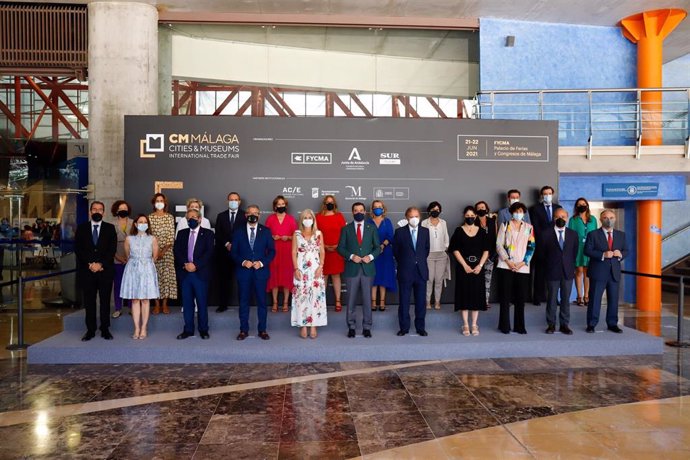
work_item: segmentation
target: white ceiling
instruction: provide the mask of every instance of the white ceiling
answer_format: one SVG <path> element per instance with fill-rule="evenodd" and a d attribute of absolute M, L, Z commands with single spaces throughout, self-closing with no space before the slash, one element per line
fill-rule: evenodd
<path fill-rule="evenodd" d="M 690 0 L 671 0 L 667 1 L 649 0 L 192 0 L 165 0 L 160 2 L 148 0 L 130 0 L 156 5 L 160 10 L 177 11 L 268 14 L 338 15 L 378 17 L 451 18 L 474 18 L 489 17 L 530 21 L 615 26 L 619 20 L 629 15 L 656 8 L 680 8 L 690 11 Z M 690 19 L 686 19 L 667 39 L 665 45 L 664 60 L 668 61 L 690 53 Z M 97 0 L 64 0 L 60 3 L 89 3 Z M 49 2 L 39 1 L 39 3 L 53 3 L 59 0 Z"/>

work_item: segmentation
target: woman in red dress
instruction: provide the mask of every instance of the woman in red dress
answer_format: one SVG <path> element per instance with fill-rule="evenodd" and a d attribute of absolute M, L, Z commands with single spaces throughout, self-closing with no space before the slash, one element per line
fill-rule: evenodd
<path fill-rule="evenodd" d="M 276 256 L 270 264 L 270 277 L 267 286 L 267 290 L 272 292 L 273 301 L 272 312 L 278 312 L 278 297 L 279 289 L 282 288 L 283 294 L 283 301 L 282 312 L 289 312 L 288 304 L 289 294 L 293 284 L 293 280 L 294 270 L 292 258 L 292 240 L 294 232 L 297 230 L 297 225 L 293 216 L 287 214 L 287 208 L 288 202 L 281 194 L 273 200 L 273 207 L 274 213 L 268 217 L 265 224 L 270 230 L 275 243 Z"/>
<path fill-rule="evenodd" d="M 341 298 L 341 274 L 344 270 L 344 259 L 338 254 L 337 249 L 342 228 L 346 225 L 346 221 L 343 215 L 338 210 L 337 203 L 333 195 L 326 195 L 323 200 L 320 213 L 316 217 L 317 225 L 323 236 L 325 251 L 325 259 L 323 273 L 327 287 L 329 276 L 331 279 L 335 296 L 335 311 L 339 313 L 342 309 L 340 298 Z"/>

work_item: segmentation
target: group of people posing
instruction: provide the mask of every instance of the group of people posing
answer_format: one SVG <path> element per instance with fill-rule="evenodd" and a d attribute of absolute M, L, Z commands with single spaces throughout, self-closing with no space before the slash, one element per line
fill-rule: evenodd
<path fill-rule="evenodd" d="M 528 209 L 520 200 L 519 190 L 507 191 L 508 206 L 493 214 L 484 200 L 464 208 L 462 224 L 450 235 L 440 202 L 429 203 L 424 221 L 419 208 L 409 207 L 396 229 L 382 200 L 373 200 L 369 209 L 360 201 L 351 205 L 351 218 L 340 211 L 334 195 L 324 196 L 318 213 L 306 208 L 295 219 L 288 211 L 288 200 L 280 195 L 273 200 L 273 211 L 263 224 L 259 223 L 261 212 L 256 204 L 243 208 L 239 193 L 228 194 L 228 209 L 218 214 L 214 230 L 202 214 L 203 204 L 199 199 L 188 199 L 186 216 L 176 223 L 164 194 L 156 193 L 151 200 L 153 212 L 132 217 L 129 204 L 121 199 L 111 205 L 112 223 L 104 222 L 105 205 L 98 201 L 91 202 L 89 222 L 79 225 L 75 239 L 79 283 L 83 288 L 87 331 L 81 340 L 90 341 L 97 333 L 96 300 L 100 301 L 100 332 L 104 339 L 110 339 L 110 298 L 114 285 L 115 318 L 120 317 L 124 301 L 129 301 L 134 324 L 133 339 L 146 339 L 151 299 L 155 301 L 152 314 L 169 314 L 168 299 L 176 299 L 180 287 L 185 327 L 177 338 L 183 340 L 198 333 L 202 339 L 210 338 L 207 308 L 209 287 L 213 276 L 217 277 L 219 312 L 226 312 L 233 288 L 237 286 L 240 326 L 237 341 L 249 337 L 249 306 L 253 295 L 257 306 L 258 338 L 270 340 L 267 328 L 267 293 L 271 293 L 273 312 L 291 312 L 291 323 L 303 338 L 317 338 L 317 328 L 327 324 L 326 288 L 331 280 L 336 312 L 342 311 L 341 292 L 343 277 L 347 287 L 347 337 L 356 337 L 356 307 L 361 296 L 363 337 L 372 337 L 372 312 L 386 310 L 386 292 L 398 292 L 399 337 L 411 332 L 410 303 L 414 294 L 414 330 L 418 336 L 427 336 L 425 318 L 427 310 L 440 309 L 443 286 L 451 277 L 451 261 L 455 268 L 455 310 L 461 312 L 463 336 L 479 336 L 478 315 L 489 307 L 492 278 L 495 272 L 500 306 L 498 330 L 525 334 L 524 307 L 532 285 L 533 303 L 546 302 L 546 333 L 555 333 L 557 322 L 561 333 L 571 334 L 569 300 L 574 278 L 577 289 L 577 305 L 587 305 L 587 332 L 593 332 L 598 322 L 603 292 L 607 293 L 608 304 L 606 322 L 610 331 L 619 332 L 617 309 L 621 262 L 627 253 L 624 234 L 614 229 L 615 213 L 608 209 L 601 213 L 601 232 L 585 198 L 578 199 L 571 219 L 567 211 L 553 201 L 554 189 L 547 185 L 541 189 L 541 202 Z M 512 328 L 509 313 L 511 303 L 515 307 Z"/>

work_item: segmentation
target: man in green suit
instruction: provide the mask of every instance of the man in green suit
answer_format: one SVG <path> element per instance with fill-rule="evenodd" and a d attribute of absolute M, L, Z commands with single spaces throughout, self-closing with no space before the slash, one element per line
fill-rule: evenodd
<path fill-rule="evenodd" d="M 342 229 L 338 246 L 338 252 L 346 260 L 344 276 L 348 293 L 348 305 L 347 312 L 348 338 L 355 338 L 356 316 L 356 305 L 358 292 L 362 293 L 363 325 L 363 337 L 371 338 L 372 315 L 371 306 L 371 289 L 376 270 L 373 261 L 380 253 L 380 244 L 377 230 L 374 225 L 364 222 L 366 209 L 364 203 L 357 202 L 352 205 L 352 212 L 354 220 Z"/>

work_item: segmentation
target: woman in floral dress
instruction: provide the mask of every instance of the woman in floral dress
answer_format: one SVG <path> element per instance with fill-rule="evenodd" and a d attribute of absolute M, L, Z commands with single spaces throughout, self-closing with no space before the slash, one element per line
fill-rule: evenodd
<path fill-rule="evenodd" d="M 151 234 L 156 238 L 159 246 L 158 257 L 155 263 L 157 271 L 160 293 L 160 300 L 156 299 L 152 314 L 157 315 L 161 310 L 161 303 L 163 314 L 169 314 L 168 299 L 177 299 L 177 284 L 174 263 L 174 257 L 172 249 L 175 237 L 175 224 L 173 215 L 168 212 L 168 202 L 166 196 L 161 193 L 156 193 L 152 199 L 152 203 L 154 210 L 149 216 Z"/>
<path fill-rule="evenodd" d="M 292 292 L 292 303 L 291 324 L 295 327 L 301 327 L 300 337 L 307 338 L 307 328 L 310 327 L 309 336 L 313 339 L 317 337 L 316 327 L 327 325 L 327 314 L 325 290 L 325 281 L 323 275 L 323 262 L 326 256 L 322 234 L 317 228 L 314 211 L 307 209 L 299 215 L 299 228 L 295 233 L 292 245 L 292 256 L 295 269 L 294 276 L 294 286 Z"/>

